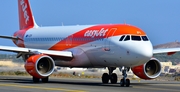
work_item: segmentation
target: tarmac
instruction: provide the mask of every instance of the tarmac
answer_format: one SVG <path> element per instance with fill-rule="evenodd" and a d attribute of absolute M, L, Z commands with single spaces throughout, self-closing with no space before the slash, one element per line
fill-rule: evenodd
<path fill-rule="evenodd" d="M 100 78 L 94 78 L 90 79 L 86 78 L 55 78 L 50 77 L 49 82 L 50 83 L 34 83 L 32 82 L 32 78 L 29 76 L 0 76 L 0 92 L 180 92 L 180 82 L 176 81 L 166 81 L 148 80 L 131 80 L 131 84 L 130 87 L 120 87 L 119 83 L 115 84 L 102 84 Z"/>

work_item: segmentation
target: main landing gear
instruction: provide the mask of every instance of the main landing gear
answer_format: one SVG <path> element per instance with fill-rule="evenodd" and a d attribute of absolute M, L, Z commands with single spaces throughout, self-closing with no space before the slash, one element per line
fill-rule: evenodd
<path fill-rule="evenodd" d="M 118 74 L 112 72 L 117 68 L 113 67 L 108 67 L 109 73 L 108 75 L 108 73 L 104 73 L 102 76 L 102 83 L 108 83 L 110 79 L 111 84 L 112 83 L 113 84 L 117 83 L 117 78 L 118 80 L 117 75 Z M 122 71 L 123 78 L 120 80 L 120 86 L 125 87 L 123 86 L 129 87 L 130 85 L 130 81 L 131 80 L 127 79 L 127 70 L 128 72 L 130 68 L 129 68 L 122 67 L 118 69 L 121 71 Z"/>
<path fill-rule="evenodd" d="M 108 73 L 104 73 L 102 76 L 102 83 L 108 83 L 110 79 L 111 84 L 112 83 L 113 84 L 117 83 L 117 74 L 112 72 L 117 68 L 113 67 L 108 67 L 109 73 L 108 75 Z"/>
<path fill-rule="evenodd" d="M 43 83 L 47 83 L 49 79 L 49 77 L 44 77 L 46 78 L 41 78 L 41 80 Z M 38 83 L 40 80 L 40 78 L 32 77 L 34 78 L 32 78 L 34 83 Z"/>

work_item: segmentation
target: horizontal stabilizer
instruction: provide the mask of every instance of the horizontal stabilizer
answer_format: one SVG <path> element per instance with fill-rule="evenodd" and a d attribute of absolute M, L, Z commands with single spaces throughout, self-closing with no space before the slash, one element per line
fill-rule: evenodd
<path fill-rule="evenodd" d="M 14 40 L 18 40 L 19 38 L 18 37 L 10 36 L 4 36 L 0 35 L 0 38 L 9 39 Z"/>

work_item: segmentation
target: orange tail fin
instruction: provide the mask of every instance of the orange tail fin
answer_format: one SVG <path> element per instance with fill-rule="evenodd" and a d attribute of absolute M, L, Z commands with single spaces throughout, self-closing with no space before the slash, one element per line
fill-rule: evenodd
<path fill-rule="evenodd" d="M 19 26 L 20 30 L 23 29 L 27 28 L 38 27 L 35 21 L 31 10 L 30 5 L 28 0 L 18 0 L 18 4 L 19 16 Z"/>

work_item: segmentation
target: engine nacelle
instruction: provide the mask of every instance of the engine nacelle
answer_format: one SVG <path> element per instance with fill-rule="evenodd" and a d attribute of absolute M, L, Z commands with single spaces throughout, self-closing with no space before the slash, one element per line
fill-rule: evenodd
<path fill-rule="evenodd" d="M 153 79 L 159 76 L 161 72 L 161 64 L 159 60 L 155 58 L 151 58 L 148 62 L 142 65 L 131 68 L 134 74 L 139 77 L 143 79 Z"/>
<path fill-rule="evenodd" d="M 55 64 L 54 65 L 54 60 L 49 56 L 41 54 L 37 55 L 30 56 L 26 61 L 25 66 L 26 71 L 32 76 L 36 77 L 37 78 L 43 78 L 48 76 L 52 74 L 54 70 Z"/>

